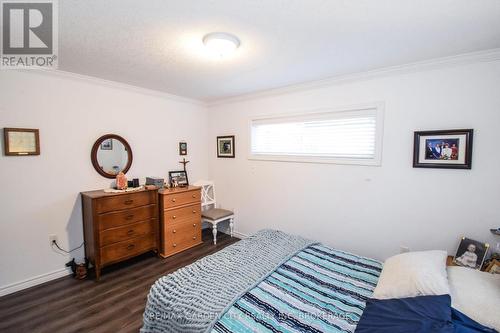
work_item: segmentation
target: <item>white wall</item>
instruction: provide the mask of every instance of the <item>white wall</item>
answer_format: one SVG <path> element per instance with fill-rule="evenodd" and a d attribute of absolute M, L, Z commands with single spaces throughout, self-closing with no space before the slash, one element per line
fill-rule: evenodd
<path fill-rule="evenodd" d="M 6 286 L 49 273 L 48 279 L 60 274 L 69 257 L 61 255 L 50 249 L 48 236 L 56 233 L 63 248 L 76 247 L 83 241 L 81 210 L 79 192 L 109 187 L 111 180 L 102 177 L 93 169 L 90 159 L 90 151 L 95 140 L 103 134 L 114 133 L 123 136 L 131 146 L 134 157 L 132 166 L 127 174 L 128 178 L 152 176 L 167 177 L 169 170 L 179 170 L 178 141 L 188 141 L 188 171 L 191 180 L 206 179 L 208 170 L 207 117 L 206 108 L 198 102 L 151 95 L 94 81 L 88 81 L 50 74 L 34 72 L 2 71 L 0 75 L 0 127 L 40 128 L 41 156 L 15 157 L 0 156 L 0 294 L 14 290 L 16 286 L 5 289 Z M 83 249 L 73 253 L 79 260 L 83 257 Z"/>
<path fill-rule="evenodd" d="M 443 249 L 454 252 L 462 235 L 485 241 L 498 242 L 488 229 L 500 226 L 500 155 L 498 149 L 500 130 L 500 61 L 447 68 L 366 80 L 218 105 L 210 108 L 210 137 L 236 134 L 236 159 L 217 159 L 213 150 L 210 160 L 210 175 L 216 182 L 218 199 L 221 206 L 236 209 L 235 229 L 247 235 L 262 228 L 271 227 L 306 236 L 338 248 L 381 259 L 399 252 L 401 245 L 409 246 L 411 250 L 430 249 Z M 367 103 L 385 101 L 385 123 L 382 167 L 255 161 L 247 159 L 249 141 L 248 120 L 254 115 L 291 113 L 327 107 L 339 107 Z M 475 132 L 472 170 L 420 169 L 412 168 L 413 130 L 473 128 Z"/>
<path fill-rule="evenodd" d="M 210 107 L 191 101 L 146 93 L 104 83 L 45 73 L 6 71 L 0 72 L 0 127 L 40 128 L 41 156 L 0 158 L 0 295 L 65 273 L 64 264 L 69 258 L 50 249 L 48 234 L 56 234 L 64 248 L 79 246 L 82 241 L 81 206 L 78 192 L 108 187 L 111 181 L 97 174 L 90 163 L 90 151 L 95 139 L 106 133 L 116 133 L 128 139 L 134 154 L 134 162 L 127 176 L 143 178 L 148 175 L 166 177 L 169 170 L 179 169 L 178 141 L 188 141 L 188 171 L 192 181 L 209 177 L 216 181 L 218 201 L 222 206 L 237 210 L 236 231 L 246 234 L 271 227 L 317 239 L 332 246 L 381 259 L 398 252 L 401 244 L 414 250 L 440 248 L 453 252 L 461 235 L 495 243 L 500 240 L 489 233 L 488 229 L 500 225 L 500 155 L 497 150 L 500 127 L 500 61 L 442 69 L 341 84 Z M 248 141 L 248 119 L 253 115 L 274 114 L 362 104 L 376 101 L 385 101 L 385 128 L 382 167 L 251 161 L 247 159 Z M 412 169 L 413 130 L 475 128 L 473 170 Z M 236 159 L 216 159 L 215 135 L 236 134 Z M 80 260 L 83 256 L 83 249 L 73 253 Z M 23 282 L 41 275 L 36 281 Z"/>

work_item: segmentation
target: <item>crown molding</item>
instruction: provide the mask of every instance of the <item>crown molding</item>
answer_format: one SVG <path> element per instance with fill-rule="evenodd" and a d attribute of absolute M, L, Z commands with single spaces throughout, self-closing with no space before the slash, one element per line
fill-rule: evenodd
<path fill-rule="evenodd" d="M 290 93 L 311 90 L 336 85 L 396 75 L 399 75 L 444 68 L 486 62 L 500 61 L 500 48 L 496 48 L 477 52 L 468 53 L 399 65 L 381 68 L 364 72 L 343 75 L 270 89 L 228 97 L 202 100 L 180 96 L 156 90 L 144 88 L 128 84 L 60 70 L 37 69 L 27 70 L 18 70 L 22 72 L 37 73 L 70 79 L 132 92 L 195 105 L 199 106 L 208 107 L 245 101 L 262 98 L 282 95 Z"/>
<path fill-rule="evenodd" d="M 386 67 L 369 71 L 338 76 L 307 82 L 245 94 L 219 99 L 210 99 L 205 101 L 208 107 L 245 101 L 262 98 L 315 89 L 341 84 L 349 83 L 395 75 L 399 75 L 445 68 L 485 62 L 492 62 L 500 60 L 500 48 L 496 48 L 477 52 L 468 53 L 422 61 L 401 65 Z"/>
<path fill-rule="evenodd" d="M 59 70 L 41 69 L 33 69 L 25 70 L 21 69 L 20 72 L 41 74 L 42 75 L 48 75 L 56 77 L 69 79 L 83 82 L 127 91 L 131 92 L 165 99 L 177 102 L 181 102 L 206 107 L 206 103 L 204 101 L 167 93 L 161 91 L 144 88 L 120 82 L 108 80 L 86 75 L 79 74 L 71 72 Z"/>

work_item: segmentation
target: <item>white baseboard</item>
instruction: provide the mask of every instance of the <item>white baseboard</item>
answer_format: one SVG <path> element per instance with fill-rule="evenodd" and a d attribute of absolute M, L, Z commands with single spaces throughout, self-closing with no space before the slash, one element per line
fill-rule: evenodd
<path fill-rule="evenodd" d="M 64 268 L 59 270 L 54 271 L 40 275 L 21 281 L 15 283 L 0 287 L 0 297 L 25 289 L 47 282 L 56 279 L 72 274 L 71 270 L 68 268 Z"/>
<path fill-rule="evenodd" d="M 222 225 L 218 227 L 218 232 L 224 233 L 229 235 L 230 233 L 229 227 L 225 225 Z M 236 230 L 233 231 L 233 236 L 240 238 L 240 239 L 247 238 L 249 235 L 242 233 Z M 204 229 L 211 229 L 211 225 L 207 224 L 202 227 Z"/>
<path fill-rule="evenodd" d="M 233 236 L 234 236 L 241 239 L 246 238 L 250 235 L 248 235 L 237 231 L 233 231 Z M 218 231 L 224 233 L 228 235 L 230 234 L 230 231 L 225 229 L 221 229 L 223 230 L 220 230 Z"/>
<path fill-rule="evenodd" d="M 233 236 L 240 238 L 240 239 L 247 238 L 249 235 L 236 231 L 233 231 Z"/>
<path fill-rule="evenodd" d="M 71 270 L 68 268 L 64 268 L 62 269 L 40 275 L 18 282 L 8 285 L 0 287 L 0 297 L 25 289 L 47 282 L 56 279 L 72 274 Z M 233 235 L 241 239 L 249 237 L 248 235 L 234 230 Z M 224 233 L 229 234 L 229 230 L 224 229 L 226 228 L 222 228 L 218 231 Z"/>

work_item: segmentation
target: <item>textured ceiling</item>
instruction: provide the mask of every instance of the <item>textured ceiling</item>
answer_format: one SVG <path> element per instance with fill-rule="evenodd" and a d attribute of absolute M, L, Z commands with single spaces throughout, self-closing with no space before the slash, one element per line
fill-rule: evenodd
<path fill-rule="evenodd" d="M 207 101 L 304 82 L 440 57 L 500 47 L 500 0 L 236 0 L 61 0 L 59 4 L 59 70 L 82 74 Z M 242 44 L 234 55 L 226 59 L 214 59 L 206 54 L 201 41 L 205 33 L 223 31 L 238 35 Z"/>

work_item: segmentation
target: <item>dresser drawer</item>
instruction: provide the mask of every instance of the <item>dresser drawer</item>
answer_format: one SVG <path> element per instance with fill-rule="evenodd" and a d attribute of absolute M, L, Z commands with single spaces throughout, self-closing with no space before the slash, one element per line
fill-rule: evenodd
<path fill-rule="evenodd" d="M 155 247 L 155 234 L 148 234 L 148 235 L 140 237 L 133 238 L 128 240 L 116 243 L 100 248 L 101 264 L 104 264 L 122 259 L 122 258 L 131 257 L 147 251 Z"/>
<path fill-rule="evenodd" d="M 125 225 L 127 226 L 118 227 L 102 231 L 99 236 L 100 238 L 100 246 L 104 246 L 136 237 L 144 236 L 155 233 L 154 223 L 156 223 L 156 219 L 150 219 L 152 220 Z"/>
<path fill-rule="evenodd" d="M 186 222 L 172 224 L 165 227 L 164 234 L 165 240 L 164 238 L 163 251 L 165 256 L 180 252 L 186 249 L 194 246 L 202 242 L 201 237 L 201 227 L 199 222 L 185 221 Z"/>
<path fill-rule="evenodd" d="M 100 198 L 96 200 L 96 210 L 98 213 L 102 213 L 119 210 L 132 208 L 147 205 L 156 203 L 156 193 L 153 191 L 146 191 L 144 192 L 139 192 L 130 194 L 126 194 Z"/>
<path fill-rule="evenodd" d="M 195 190 L 191 191 L 188 191 L 176 193 L 169 193 L 162 196 L 164 209 L 168 209 L 192 203 L 197 203 L 201 201 L 201 194 L 200 190 Z"/>
<path fill-rule="evenodd" d="M 195 204 L 189 206 L 175 209 L 165 210 L 163 214 L 164 218 L 164 224 L 170 224 L 175 223 L 187 220 L 201 221 L 200 204 Z"/>
<path fill-rule="evenodd" d="M 152 204 L 152 205 L 145 206 L 136 208 L 103 214 L 101 214 L 97 217 L 98 219 L 99 230 L 103 230 L 145 220 L 156 217 L 157 211 L 157 205 Z"/>

